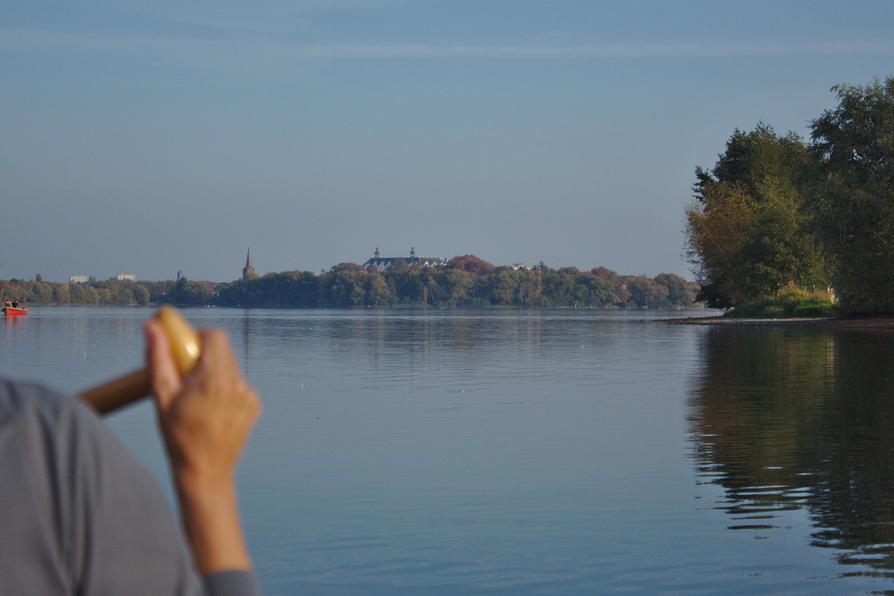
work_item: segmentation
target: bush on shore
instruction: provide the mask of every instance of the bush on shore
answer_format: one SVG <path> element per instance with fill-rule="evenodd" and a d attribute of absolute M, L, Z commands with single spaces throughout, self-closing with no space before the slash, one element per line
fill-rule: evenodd
<path fill-rule="evenodd" d="M 732 318 L 815 318 L 833 317 L 838 315 L 838 309 L 833 295 L 826 291 L 813 291 L 805 290 L 793 285 L 789 285 L 778 292 L 776 296 L 758 299 L 741 305 L 727 312 L 725 316 Z"/>

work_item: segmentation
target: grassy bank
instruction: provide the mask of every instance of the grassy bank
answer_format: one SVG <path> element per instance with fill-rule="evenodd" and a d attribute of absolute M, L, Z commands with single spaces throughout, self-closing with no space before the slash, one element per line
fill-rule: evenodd
<path fill-rule="evenodd" d="M 825 292 L 811 292 L 795 288 L 781 290 L 776 296 L 759 299 L 739 306 L 727 312 L 724 316 L 728 318 L 756 318 L 765 319 L 788 318 L 825 318 L 838 316 L 837 308 L 831 296 Z"/>

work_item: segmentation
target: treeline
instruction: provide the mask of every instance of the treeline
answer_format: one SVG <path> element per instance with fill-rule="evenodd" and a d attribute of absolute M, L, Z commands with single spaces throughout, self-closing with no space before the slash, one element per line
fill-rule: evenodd
<path fill-rule="evenodd" d="M 698 286 L 675 274 L 661 274 L 653 278 L 641 276 L 623 276 L 601 267 L 584 272 L 573 267 L 554 269 L 543 266 L 529 268 L 496 267 L 474 256 L 469 255 L 451 259 L 444 268 L 409 268 L 397 265 L 383 272 L 350 263 L 340 264 L 319 275 L 296 271 L 269 274 L 257 279 L 221 285 L 217 289 L 215 304 L 230 306 L 296 307 L 346 307 L 409 304 L 445 307 L 518 306 L 535 307 L 628 308 L 667 308 L 692 306 Z"/>
<path fill-rule="evenodd" d="M 142 305 L 168 303 L 180 305 L 203 305 L 212 304 L 216 285 L 210 282 L 185 280 L 156 282 L 144 281 L 120 281 L 116 280 L 98 281 L 81 284 L 53 283 L 41 280 L 29 281 L 11 279 L 0 281 L 0 301 L 15 300 L 27 305 Z"/>
<path fill-rule="evenodd" d="M 817 296 L 825 292 L 838 298 L 840 310 L 846 313 L 894 313 L 894 76 L 866 86 L 834 86 L 838 105 L 811 121 L 809 143 L 792 132 L 779 136 L 772 128 L 761 123 L 751 132 L 735 131 L 712 169 L 697 168 L 693 203 L 687 212 L 689 252 L 701 287 L 697 297 L 709 306 L 734 309 L 798 290 L 805 290 Z"/>
<path fill-rule="evenodd" d="M 0 300 L 17 300 L 27 305 L 62 305 L 73 304 L 96 305 L 145 305 L 150 303 L 152 299 L 148 284 L 144 282 L 118 281 L 103 281 L 86 284 L 71 284 L 42 281 L 25 281 L 13 279 L 6 281 L 0 279 Z"/>
<path fill-rule="evenodd" d="M 552 269 L 542 265 L 532 268 L 497 267 L 472 255 L 453 258 L 446 266 L 435 268 L 408 267 L 400 262 L 384 272 L 350 263 L 339 264 L 320 274 L 302 271 L 272 273 L 249 280 L 221 284 L 183 279 L 173 282 L 124 282 L 112 281 L 74 285 L 35 281 L 0 282 L 0 297 L 19 300 L 28 304 L 85 304 L 108 305 L 145 304 L 207 305 L 249 307 L 343 307 L 417 305 L 440 307 L 472 307 L 495 306 L 608 308 L 679 308 L 692 306 L 699 286 L 674 274 L 661 274 L 653 278 L 642 276 L 623 276 L 603 267 L 582 271 L 573 267 Z"/>

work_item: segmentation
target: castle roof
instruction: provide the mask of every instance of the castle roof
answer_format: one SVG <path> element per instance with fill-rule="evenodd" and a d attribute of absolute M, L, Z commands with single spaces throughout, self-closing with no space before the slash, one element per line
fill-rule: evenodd
<path fill-rule="evenodd" d="M 430 257 L 416 256 L 415 247 L 411 247 L 410 255 L 406 257 L 382 257 L 377 246 L 373 256 L 362 264 L 366 267 L 374 266 L 380 269 L 389 269 L 399 261 L 403 261 L 409 267 L 430 267 L 443 266 L 448 263 L 445 259 L 437 257 Z"/>

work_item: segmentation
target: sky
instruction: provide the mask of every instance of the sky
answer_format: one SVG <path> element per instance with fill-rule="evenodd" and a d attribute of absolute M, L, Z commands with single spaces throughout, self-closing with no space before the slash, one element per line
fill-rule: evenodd
<path fill-rule="evenodd" d="M 693 278 L 685 256 L 684 220 L 697 165 L 712 166 L 734 128 L 751 129 L 759 122 L 808 136 L 810 120 L 834 105 L 833 84 L 865 84 L 894 73 L 894 2 L 760 1 L 385 0 L 159 1 L 0 2 L 0 278 L 64 280 L 73 273 L 106 278 L 123 271 L 152 280 L 173 279 L 179 269 L 189 278 L 228 281 L 240 276 L 248 245 L 259 273 L 297 269 L 319 271 L 341 262 L 364 262 L 378 246 L 383 256 L 442 256 L 474 254 L 495 263 L 610 268 L 624 274 L 678 273 Z"/>

